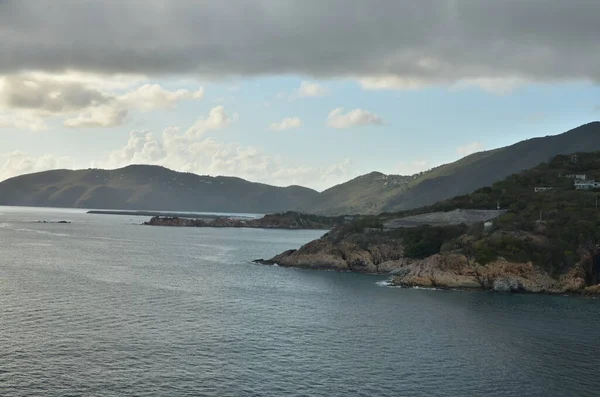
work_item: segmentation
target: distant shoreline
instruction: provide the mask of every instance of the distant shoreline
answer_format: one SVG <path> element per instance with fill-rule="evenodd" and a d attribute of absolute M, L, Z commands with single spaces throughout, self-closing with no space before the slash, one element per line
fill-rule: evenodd
<path fill-rule="evenodd" d="M 113 215 L 141 216 L 152 217 L 158 216 L 161 217 L 175 217 L 182 218 L 205 219 L 215 219 L 223 217 L 223 215 L 212 214 L 194 213 L 169 212 L 153 211 L 130 211 L 108 210 L 91 210 L 86 212 L 88 214 Z M 254 219 L 253 217 L 240 215 L 229 215 L 228 218 L 245 219 Z"/>

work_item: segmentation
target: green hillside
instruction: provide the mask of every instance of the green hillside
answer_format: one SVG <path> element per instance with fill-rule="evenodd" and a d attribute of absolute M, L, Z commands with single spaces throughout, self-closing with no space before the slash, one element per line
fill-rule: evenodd
<path fill-rule="evenodd" d="M 427 213 L 449 211 L 457 209 L 496 209 L 498 205 L 507 212 L 499 217 L 484 235 L 482 223 L 471 227 L 469 233 L 473 239 L 458 239 L 463 232 L 458 230 L 455 235 L 445 235 L 443 239 L 431 240 L 435 247 L 426 247 L 428 253 L 443 250 L 442 245 L 448 249 L 459 248 L 470 250 L 477 261 L 483 264 L 500 256 L 517 261 L 532 261 L 553 274 L 562 272 L 581 259 L 583 253 L 588 252 L 600 243 L 600 189 L 576 190 L 574 175 L 585 175 L 587 182 L 600 179 L 600 152 L 560 155 L 534 168 L 511 176 L 488 187 L 481 188 L 468 195 L 463 195 L 428 206 L 402 212 L 381 214 L 377 219 L 379 225 L 389 219 Z M 536 192 L 536 187 L 550 189 Z M 426 242 L 416 238 L 418 244 Z"/>
<path fill-rule="evenodd" d="M 259 213 L 278 212 L 297 208 L 302 204 L 318 196 L 317 191 L 297 186 L 277 187 L 256 183 L 233 177 L 211 177 L 173 171 L 163 167 L 144 165 L 134 165 L 114 170 L 89 169 L 85 170 L 55 170 L 16 177 L 0 183 L 0 205 L 42 206 L 80 208 L 112 209 L 161 210 L 196 211 L 251 212 Z"/>
<path fill-rule="evenodd" d="M 405 189 L 416 176 L 387 175 L 377 172 L 372 173 L 360 176 L 345 183 L 333 187 L 324 191 L 311 202 L 305 205 L 304 209 L 308 212 L 339 215 L 344 214 L 372 214 L 381 212 L 381 210 L 392 197 Z"/>
<path fill-rule="evenodd" d="M 592 122 L 559 135 L 530 139 L 502 148 L 473 154 L 455 162 L 437 167 L 426 172 L 409 177 L 371 173 L 331 188 L 321 194 L 317 201 L 303 208 L 307 211 L 334 215 L 349 213 L 376 214 L 386 211 L 397 211 L 420 207 L 456 196 L 469 193 L 480 187 L 487 186 L 508 176 L 547 161 L 559 154 L 568 154 L 578 152 L 590 152 L 600 150 L 600 122 Z M 391 185 L 389 180 L 399 181 Z"/>

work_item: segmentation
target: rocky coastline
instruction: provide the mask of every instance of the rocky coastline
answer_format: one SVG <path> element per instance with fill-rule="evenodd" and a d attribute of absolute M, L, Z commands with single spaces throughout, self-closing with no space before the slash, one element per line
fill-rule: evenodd
<path fill-rule="evenodd" d="M 330 233 L 322 238 L 308 243 L 299 249 L 286 251 L 270 259 L 260 259 L 253 262 L 268 265 L 320 270 L 348 271 L 369 274 L 387 274 L 392 277 L 388 285 L 408 288 L 421 287 L 447 289 L 490 290 L 498 292 L 560 294 L 577 294 L 600 297 L 600 285 L 590 286 L 592 254 L 582 254 L 582 260 L 560 275 L 554 277 L 531 262 L 521 262 L 509 261 L 500 257 L 484 265 L 478 263 L 461 252 L 438 253 L 421 259 L 405 257 L 405 248 L 401 240 L 377 233 L 358 233 L 340 238 Z"/>

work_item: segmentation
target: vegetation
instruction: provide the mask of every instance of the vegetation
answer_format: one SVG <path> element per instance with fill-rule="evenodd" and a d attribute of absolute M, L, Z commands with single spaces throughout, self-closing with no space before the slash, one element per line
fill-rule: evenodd
<path fill-rule="evenodd" d="M 500 257 L 513 261 L 524 262 L 531 261 L 553 275 L 561 274 L 582 258 L 580 253 L 588 252 L 600 243 L 600 191 L 589 190 L 575 190 L 572 174 L 585 174 L 588 180 L 600 177 L 600 152 L 571 155 L 560 155 L 534 168 L 511 176 L 488 187 L 481 188 L 468 195 L 464 195 L 429 206 L 413 210 L 393 213 L 384 213 L 375 217 L 365 217 L 361 221 L 373 225 L 381 224 L 388 219 L 433 212 L 440 212 L 458 209 L 496 209 L 498 205 L 507 211 L 494 221 L 492 226 L 487 228 L 480 222 L 469 227 L 463 225 L 448 227 L 420 227 L 387 231 L 388 238 L 402 239 L 405 247 L 405 257 L 423 258 L 439 252 L 461 251 L 480 264 L 486 264 Z M 553 187 L 551 191 L 535 192 L 534 187 Z M 359 227 L 351 228 L 348 224 L 346 233 L 359 232 Z"/>
<path fill-rule="evenodd" d="M 404 253 L 406 257 L 422 259 L 441 252 L 443 247 L 447 251 L 451 251 L 456 244 L 456 239 L 461 235 L 465 233 L 467 228 L 464 224 L 458 226 L 436 227 L 420 227 L 404 229 L 399 229 L 393 232 L 394 237 L 401 239 L 404 243 L 405 249 Z"/>
<path fill-rule="evenodd" d="M 89 169 L 83 170 L 57 170 L 25 175 L 9 179 L 0 183 L 0 205 L 16 205 L 105 209 L 139 210 L 186 211 L 199 212 L 231 212 L 270 213 L 294 209 L 318 197 L 319 193 L 313 190 L 297 186 L 291 186 L 285 188 L 250 182 L 239 178 L 227 177 L 213 177 L 173 171 L 163 167 L 144 165 L 134 165 L 114 170 Z"/>
<path fill-rule="evenodd" d="M 558 135 L 527 140 L 502 148 L 473 154 L 450 164 L 446 164 L 416 175 L 405 177 L 375 173 L 367 174 L 322 192 L 319 198 L 308 206 L 303 207 L 304 211 L 331 214 L 378 214 L 384 212 L 394 212 L 413 209 L 472 192 L 476 189 L 488 186 L 511 175 L 536 166 L 560 154 L 569 154 L 584 150 L 589 151 L 600 150 L 600 142 L 597 138 L 600 134 L 600 122 L 593 122 Z"/>

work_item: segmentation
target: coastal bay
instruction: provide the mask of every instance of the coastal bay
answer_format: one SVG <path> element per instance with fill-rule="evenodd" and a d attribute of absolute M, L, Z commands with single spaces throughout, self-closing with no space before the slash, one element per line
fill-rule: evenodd
<path fill-rule="evenodd" d="M 600 327 L 600 307 L 597 300 L 557 296 L 394 288 L 383 287 L 390 276 L 254 265 L 248 260 L 301 246 L 324 235 L 324 231 L 267 229 L 142 227 L 126 216 L 90 215 L 78 210 L 0 207 L 0 316 L 3 351 L 0 393 L 4 396 L 64 396 L 64 390 L 81 395 L 191 395 L 224 396 L 255 395 L 269 396 L 294 395 L 328 396 L 371 395 L 395 397 L 402 393 L 418 397 L 471 395 L 594 396 L 600 388 L 596 370 L 600 367 L 600 348 L 595 331 Z M 65 219 L 71 224 L 34 223 L 39 219 Z"/>

